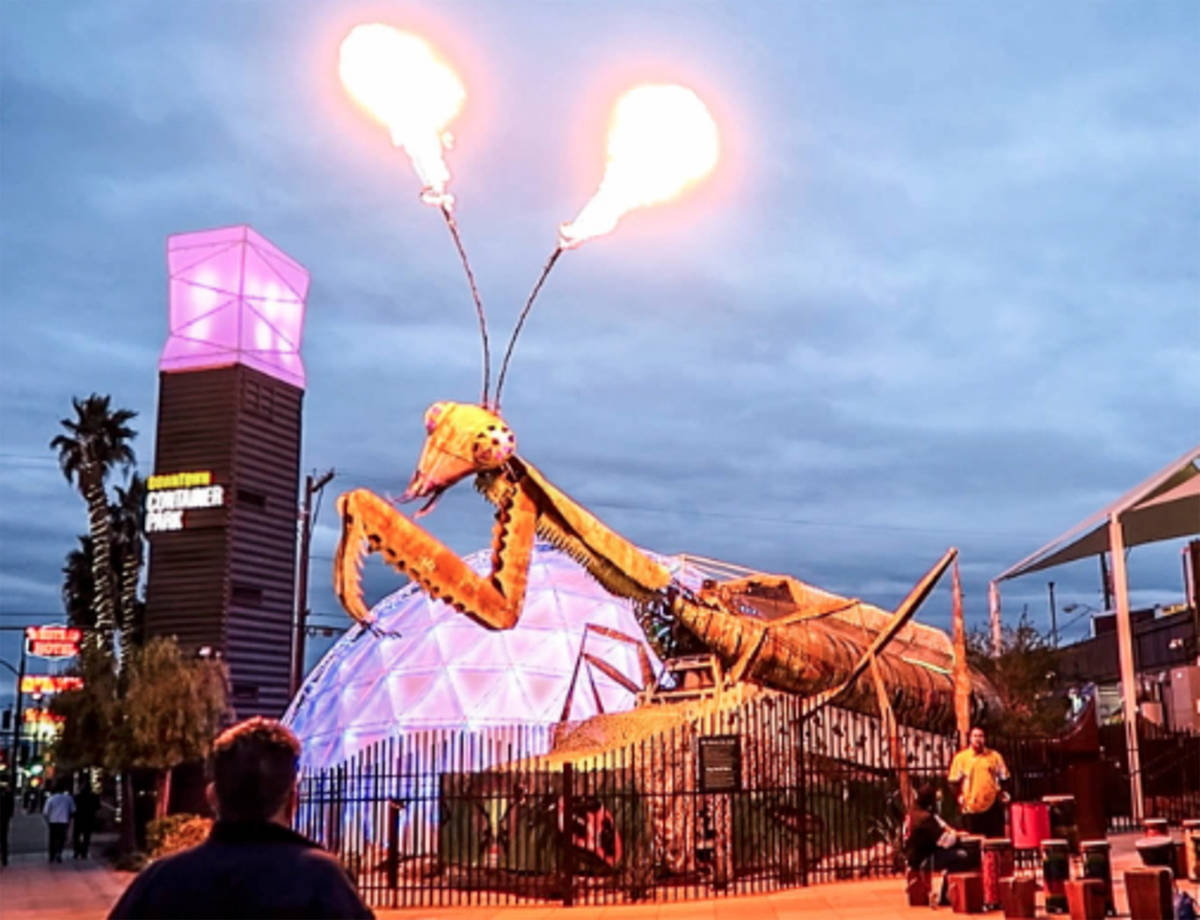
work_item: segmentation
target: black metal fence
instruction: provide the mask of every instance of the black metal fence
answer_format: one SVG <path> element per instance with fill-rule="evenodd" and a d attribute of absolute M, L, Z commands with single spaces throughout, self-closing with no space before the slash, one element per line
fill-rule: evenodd
<path fill-rule="evenodd" d="M 1145 816 L 1164 817 L 1177 826 L 1183 819 L 1200 817 L 1200 733 L 1166 729 L 1149 722 L 1139 722 L 1139 747 Z M 1109 823 L 1114 829 L 1129 830 L 1137 828 L 1130 810 L 1130 780 L 1124 723 L 1100 726 L 1100 757 L 1105 798 L 1110 804 Z"/>
<path fill-rule="evenodd" d="M 758 892 L 840 878 L 892 873 L 897 870 L 902 813 L 889 745 L 877 719 L 831 708 L 809 713 L 795 697 L 766 692 L 733 708 L 701 705 L 657 731 L 652 722 L 668 718 L 658 709 L 607 716 L 559 737 L 556 753 L 546 754 L 544 734 L 520 727 L 475 733 L 423 732 L 377 743 L 335 768 L 303 775 L 297 828 L 337 854 L 371 904 L 381 907 L 513 903 L 554 899 L 566 904 L 669 900 Z M 914 776 L 941 776 L 953 749 L 951 739 L 906 729 L 900 740 Z"/>
<path fill-rule="evenodd" d="M 957 819 L 944 775 L 956 746 L 954 737 L 902 727 L 888 739 L 878 718 L 831 707 L 809 711 L 795 697 L 765 692 L 735 707 L 696 704 L 683 718 L 664 707 L 606 716 L 561 731 L 550 754 L 545 729 L 516 727 L 473 733 L 423 732 L 377 743 L 337 767 L 302 776 L 297 828 L 338 855 L 371 905 L 381 907 L 558 902 L 566 904 L 677 900 L 756 892 L 841 879 L 888 875 L 901 871 L 902 805 L 894 757 L 902 757 L 914 787 L 928 781 L 943 790 L 943 816 Z M 1142 751 L 1148 801 L 1164 816 L 1195 816 L 1200 809 L 1200 737 L 1164 735 L 1149 739 Z M 1070 771 L 1078 768 L 1079 754 L 1066 754 L 1050 739 L 996 739 L 1011 766 L 1018 800 L 1070 790 Z"/>

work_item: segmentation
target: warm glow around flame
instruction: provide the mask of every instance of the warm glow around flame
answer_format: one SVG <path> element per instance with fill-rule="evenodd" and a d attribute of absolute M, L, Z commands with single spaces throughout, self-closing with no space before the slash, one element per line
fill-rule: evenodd
<path fill-rule="evenodd" d="M 712 171 L 719 159 L 720 147 L 717 125 L 705 105 L 690 89 L 676 85 L 642 85 L 627 92 L 617 101 L 609 131 L 606 170 L 598 191 L 573 221 L 560 227 L 559 245 L 569 249 L 595 236 L 610 232 L 627 211 L 668 201 Z"/>
<path fill-rule="evenodd" d="M 448 207 L 454 200 L 445 189 L 451 176 L 442 155 L 450 140 L 444 129 L 461 109 L 466 95 L 463 85 L 452 69 L 440 59 L 423 39 L 387 25 L 375 23 L 356 26 L 341 43 L 339 72 L 343 85 L 358 104 L 389 129 L 393 144 L 405 148 L 424 187 L 421 197 L 428 203 Z"/>

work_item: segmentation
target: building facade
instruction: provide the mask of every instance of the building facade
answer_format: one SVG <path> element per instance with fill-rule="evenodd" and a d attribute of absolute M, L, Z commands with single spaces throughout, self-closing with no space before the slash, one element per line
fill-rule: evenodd
<path fill-rule="evenodd" d="M 258 714 L 278 718 L 287 707 L 294 612 L 298 496 L 304 377 L 299 351 L 308 273 L 248 226 L 172 236 L 167 249 L 171 280 L 171 332 L 161 360 L 154 475 L 147 482 L 146 529 L 150 543 L 146 620 L 147 635 L 176 635 L 186 654 L 221 656 L 229 666 L 232 704 L 238 719 Z"/>

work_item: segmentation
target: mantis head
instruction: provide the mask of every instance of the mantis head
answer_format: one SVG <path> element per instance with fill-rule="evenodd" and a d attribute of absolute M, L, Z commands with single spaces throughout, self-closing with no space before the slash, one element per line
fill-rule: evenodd
<path fill-rule="evenodd" d="M 469 475 L 499 468 L 514 454 L 516 445 L 514 434 L 500 416 L 478 405 L 450 402 L 436 402 L 425 413 L 426 438 L 412 478 L 400 501 L 405 502 L 427 497 L 429 501 L 413 516 L 418 517 L 431 511 L 442 492 Z"/>

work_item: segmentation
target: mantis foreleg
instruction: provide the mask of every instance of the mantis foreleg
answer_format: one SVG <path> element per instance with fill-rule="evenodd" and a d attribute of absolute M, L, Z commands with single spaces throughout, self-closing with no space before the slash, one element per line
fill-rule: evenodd
<path fill-rule="evenodd" d="M 383 499 L 368 490 L 358 489 L 341 496 L 337 502 L 344 528 L 335 557 L 334 590 L 346 610 L 360 622 L 369 622 L 370 616 L 361 594 L 361 566 L 364 554 L 379 552 L 391 566 L 413 578 L 429 595 L 447 603 L 489 629 L 508 629 L 515 625 L 522 607 L 536 526 L 536 506 L 524 489 L 516 488 L 498 505 L 493 533 L 491 571 L 487 576 L 478 575 L 450 549 Z"/>

